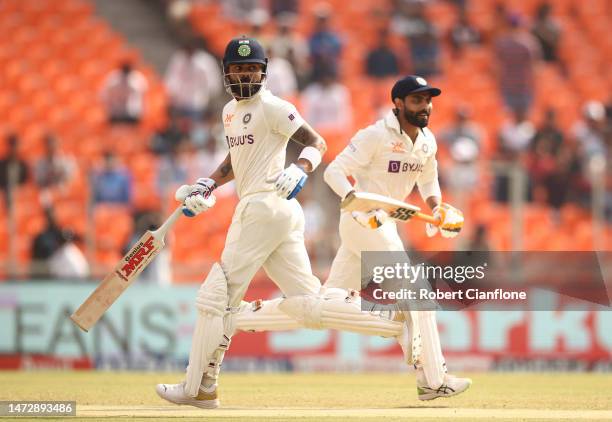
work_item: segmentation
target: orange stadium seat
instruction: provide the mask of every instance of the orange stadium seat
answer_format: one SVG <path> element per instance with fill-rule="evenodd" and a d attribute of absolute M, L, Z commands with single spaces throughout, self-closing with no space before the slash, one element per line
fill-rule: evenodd
<path fill-rule="evenodd" d="M 98 204 L 94 210 L 94 217 L 95 239 L 97 249 L 110 249 L 120 251 L 126 244 L 132 234 L 133 226 L 133 220 L 130 209 L 126 207 L 116 205 Z"/>

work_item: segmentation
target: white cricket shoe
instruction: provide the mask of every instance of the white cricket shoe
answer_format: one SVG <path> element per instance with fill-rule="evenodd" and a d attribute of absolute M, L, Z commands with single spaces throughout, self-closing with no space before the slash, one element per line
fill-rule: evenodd
<path fill-rule="evenodd" d="M 419 374 L 417 376 L 417 385 L 418 399 L 423 401 L 435 399 L 441 397 L 451 397 L 466 391 L 472 383 L 472 380 L 468 378 L 461 378 L 446 374 L 442 385 L 437 389 L 433 389 L 428 386 L 424 376 L 418 376 Z"/>
<path fill-rule="evenodd" d="M 185 382 L 178 384 L 158 384 L 156 387 L 157 394 L 162 398 L 172 403 L 179 405 L 189 405 L 204 409 L 212 409 L 220 407 L 220 402 L 218 398 L 216 385 L 211 392 L 207 392 L 200 390 L 198 396 L 194 398 L 186 394 L 184 390 Z"/>

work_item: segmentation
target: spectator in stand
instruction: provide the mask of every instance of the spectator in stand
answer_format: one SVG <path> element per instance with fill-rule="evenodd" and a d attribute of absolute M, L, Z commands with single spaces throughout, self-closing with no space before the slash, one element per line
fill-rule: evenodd
<path fill-rule="evenodd" d="M 538 128 L 533 140 L 532 146 L 533 150 L 537 150 L 539 142 L 546 142 L 550 143 L 550 148 L 553 154 L 557 155 L 563 143 L 564 137 L 563 131 L 562 131 L 557 122 L 556 111 L 552 108 L 548 108 L 545 112 L 544 123 Z"/>
<path fill-rule="evenodd" d="M 206 44 L 203 38 L 200 42 L 203 48 L 198 48 L 198 41 L 194 40 L 187 43 L 179 50 L 173 54 L 168 66 L 165 77 L 165 83 L 169 98 L 171 113 L 185 119 L 188 124 L 188 129 L 196 122 L 201 120 L 210 105 L 212 100 L 222 92 L 222 79 L 220 69 L 216 59 L 204 49 Z"/>
<path fill-rule="evenodd" d="M 131 62 L 127 61 L 121 64 L 120 68 L 111 72 L 106 79 L 101 90 L 101 97 L 107 112 L 109 122 L 120 124 L 138 124 L 142 118 L 144 106 L 144 97 L 148 87 L 146 79 L 142 73 L 134 69 Z"/>
<path fill-rule="evenodd" d="M 294 31 L 294 27 L 297 15 L 286 13 L 278 16 L 277 21 L 277 32 L 271 40 L 270 47 L 274 56 L 286 59 L 292 66 L 297 78 L 299 87 L 304 87 L 310 72 L 309 61 L 309 54 L 308 45 L 302 36 Z"/>
<path fill-rule="evenodd" d="M 88 278 L 90 271 L 89 265 L 82 251 L 75 243 L 76 239 L 74 233 L 70 230 L 62 230 L 62 234 L 59 247 L 51 256 L 48 261 L 51 278 L 65 280 L 84 279 Z"/>
<path fill-rule="evenodd" d="M 35 163 L 34 170 L 34 177 L 37 185 L 46 193 L 49 189 L 54 188 L 65 189 L 74 175 L 76 168 L 76 164 L 74 158 L 60 152 L 57 139 L 54 135 L 49 133 L 44 137 L 45 151 L 45 155 Z M 48 195 L 45 193 L 44 196 Z"/>
<path fill-rule="evenodd" d="M 309 46 L 312 72 L 311 77 L 311 81 L 318 81 L 325 76 L 330 68 L 336 76 L 338 71 L 340 56 L 342 52 L 342 44 L 339 36 L 332 30 L 330 25 L 331 11 L 329 5 L 325 3 L 318 6 L 315 12 L 316 21 L 315 24 L 315 29 L 309 40 Z"/>
<path fill-rule="evenodd" d="M 151 145 L 150 147 L 153 152 L 158 155 L 169 153 L 174 146 L 182 142 L 187 133 L 186 129 L 178 117 L 174 113 L 168 112 L 168 120 L 166 126 L 157 131 L 153 136 L 151 140 Z"/>
<path fill-rule="evenodd" d="M 7 136 L 8 151 L 5 157 L 0 159 L 0 188 L 3 192 L 5 199 L 5 204 L 8 208 L 11 204 L 10 200 L 13 195 L 8 194 L 16 187 L 25 183 L 28 179 L 28 168 L 26 162 L 18 156 L 19 139 L 17 135 L 13 133 Z"/>
<path fill-rule="evenodd" d="M 435 26 L 430 22 L 425 13 L 426 2 L 423 0 L 400 0 L 397 6 L 398 8 L 392 19 L 391 26 L 393 31 L 405 37 L 409 45 L 412 73 L 426 77 L 438 74 L 440 69 L 440 50 L 439 35 Z"/>
<path fill-rule="evenodd" d="M 513 120 L 505 122 L 501 127 L 499 134 L 500 150 L 502 156 L 512 161 L 527 152 L 530 147 L 535 135 L 535 128 L 533 124 L 527 117 L 526 113 L 522 110 L 514 113 Z"/>
<path fill-rule="evenodd" d="M 389 43 L 389 34 L 388 29 L 384 28 L 379 31 L 379 37 L 377 47 L 369 51 L 366 60 L 366 73 L 370 76 L 376 78 L 384 78 L 396 75 L 399 73 L 399 61 Z"/>
<path fill-rule="evenodd" d="M 539 43 L 542 53 L 543 60 L 549 62 L 559 62 L 558 51 L 558 46 L 561 35 L 561 27 L 551 16 L 551 4 L 546 2 L 541 3 L 536 12 L 535 20 L 533 23 L 531 31 Z"/>
<path fill-rule="evenodd" d="M 249 37 L 257 39 L 266 50 L 269 45 L 270 41 L 268 36 L 264 30 L 265 25 L 269 22 L 269 16 L 268 12 L 264 9 L 259 8 L 252 11 L 248 16 L 247 20 L 250 26 L 248 32 Z"/>
<path fill-rule="evenodd" d="M 583 108 L 583 119 L 573 125 L 572 134 L 576 141 L 576 154 L 580 163 L 582 187 L 574 190 L 574 199 L 586 206 L 590 206 L 593 198 L 591 194 L 594 180 L 604 179 L 604 190 L 606 189 L 605 184 L 610 182 L 610 145 L 611 139 L 606 118 L 605 106 L 600 101 L 588 101 Z M 609 190 L 603 194 L 604 208 L 612 203 Z"/>
<path fill-rule="evenodd" d="M 409 35 L 409 33 L 413 32 L 416 27 L 424 25 L 419 16 L 418 10 L 422 5 L 423 1 L 415 0 L 397 0 L 393 2 L 393 9 L 390 14 L 391 22 L 391 31 L 405 37 Z"/>
<path fill-rule="evenodd" d="M 478 224 L 471 239 L 469 241 L 468 245 L 467 250 L 472 251 L 480 251 L 487 252 L 491 250 L 490 244 L 488 237 L 488 227 L 483 224 Z"/>
<path fill-rule="evenodd" d="M 157 174 L 157 186 L 159 197 L 165 197 L 169 192 L 173 192 L 181 185 L 187 183 L 188 169 L 186 162 L 190 159 L 185 153 L 188 147 L 188 141 L 184 141 L 172 146 L 168 154 L 161 157 Z"/>
<path fill-rule="evenodd" d="M 535 67 L 541 55 L 537 40 L 522 27 L 521 20 L 518 15 L 510 15 L 509 20 L 509 28 L 502 33 L 495 42 L 495 51 L 497 58 L 500 91 L 506 106 L 516 114 L 523 114 L 529 111 L 531 107 L 535 90 Z"/>
<path fill-rule="evenodd" d="M 94 172 L 92 183 L 93 196 L 95 203 L 113 203 L 121 205 L 130 205 L 132 200 L 132 177 L 129 171 L 120 165 L 117 158 L 112 152 L 108 151 L 104 155 L 103 167 L 98 171 Z"/>
<path fill-rule="evenodd" d="M 222 7 L 222 14 L 229 19 L 237 22 L 246 23 L 253 12 L 260 9 L 263 9 L 263 0 L 225 0 L 220 3 Z"/>
<path fill-rule="evenodd" d="M 583 119 L 574 124 L 572 129 L 572 133 L 578 142 L 578 146 L 583 162 L 584 169 L 588 170 L 590 161 L 596 157 L 606 157 L 607 153 L 606 148 L 610 148 L 606 144 L 606 132 L 607 126 L 605 105 L 598 101 L 588 101 L 583 108 Z"/>
<path fill-rule="evenodd" d="M 534 199 L 537 203 L 550 202 L 550 185 L 557 172 L 557 161 L 554 151 L 553 140 L 548 137 L 542 137 L 538 142 L 533 144 L 532 151 L 527 158 L 527 166 Z"/>
<path fill-rule="evenodd" d="M 267 68 L 266 87 L 275 95 L 285 99 L 293 97 L 297 92 L 297 80 L 296 75 L 290 62 L 282 57 L 275 56 L 272 49 L 268 48 L 267 54 L 269 59 Z"/>
<path fill-rule="evenodd" d="M 550 179 L 548 187 L 549 191 L 548 201 L 557 211 L 567 201 L 582 203 L 590 195 L 590 183 L 584 172 L 578 144 L 568 140 L 561 147 L 556 157 L 556 169 Z"/>
<path fill-rule="evenodd" d="M 45 214 L 46 224 L 45 228 L 34 237 L 30 248 L 31 256 L 30 273 L 32 278 L 48 278 L 51 276 L 49 266 L 49 260 L 54 253 L 59 250 L 63 242 L 63 237 L 62 230 L 56 222 L 54 212 L 52 208 L 49 207 L 44 210 Z"/>
<path fill-rule="evenodd" d="M 302 96 L 303 115 L 305 120 L 309 122 L 317 131 L 341 131 L 351 127 L 352 123 L 352 114 L 350 93 L 346 87 L 338 82 L 334 70 L 330 68 L 326 69 L 322 68 L 320 80 L 311 84 L 303 91 Z"/>
<path fill-rule="evenodd" d="M 481 126 L 471 119 L 472 112 L 470 108 L 463 105 L 461 105 L 456 108 L 455 115 L 455 122 L 450 126 L 441 132 L 441 140 L 451 149 L 458 139 L 462 138 L 466 138 L 471 141 L 477 150 L 481 148 L 483 141 L 483 136 L 484 132 Z"/>
<path fill-rule="evenodd" d="M 517 164 L 524 165 L 535 134 L 535 128 L 532 122 L 528 120 L 524 111 L 520 109 L 514 112 L 513 120 L 505 122 L 502 126 L 498 135 L 499 146 L 498 151 L 498 161 L 510 164 Z M 496 200 L 500 202 L 507 202 L 509 199 L 509 188 L 510 178 L 509 173 L 498 173 L 496 177 Z"/>
<path fill-rule="evenodd" d="M 479 45 L 481 41 L 480 31 L 470 23 L 466 10 L 462 8 L 459 11 L 458 19 L 449 31 L 449 39 L 453 54 L 456 58 L 460 56 L 463 49 L 467 46 Z"/>
<path fill-rule="evenodd" d="M 419 23 L 410 29 L 407 37 L 410 47 L 413 73 L 427 77 L 438 74 L 440 67 L 440 50 L 439 35 L 437 29 L 429 20 L 425 14 L 425 2 L 417 1 L 417 18 Z"/>
<path fill-rule="evenodd" d="M 305 195 L 300 199 L 303 210 L 305 221 L 305 244 L 310 258 L 311 258 L 313 265 L 322 264 L 326 267 L 323 271 L 328 271 L 327 265 L 333 258 L 335 251 L 330 250 L 332 242 L 328 241 L 329 237 L 329 229 L 326 225 L 327 220 L 323 203 L 319 197 L 315 199 L 314 194 L 316 187 L 315 183 L 307 186 L 299 193 Z"/>
<path fill-rule="evenodd" d="M 456 201 L 461 202 L 463 194 L 477 187 L 479 179 L 478 165 L 477 161 L 481 148 L 483 140 L 483 130 L 478 124 L 470 119 L 471 112 L 466 106 L 461 106 L 456 109 L 455 122 L 441 133 L 441 141 L 447 147 L 453 163 L 447 168 L 443 169 L 442 173 L 447 184 L 452 190 L 457 197 Z"/>
<path fill-rule="evenodd" d="M 272 16 L 277 19 L 285 14 L 290 13 L 296 15 L 299 11 L 299 0 L 269 0 L 270 11 Z"/>
<path fill-rule="evenodd" d="M 533 187 L 533 195 L 535 200 L 539 202 L 545 201 L 553 207 L 558 209 L 565 201 L 567 195 L 568 187 L 571 183 L 571 175 L 577 169 L 575 161 L 577 157 L 568 157 L 568 148 L 564 143 L 564 135 L 557 122 L 556 113 L 553 108 L 548 108 L 545 113 L 544 122 L 537 130 L 531 143 L 531 152 L 528 157 L 528 169 Z"/>
<path fill-rule="evenodd" d="M 487 43 L 490 47 L 494 47 L 496 41 L 500 36 L 508 31 L 510 18 L 510 13 L 507 8 L 507 5 L 503 2 L 499 2 L 494 5 L 493 16 L 488 26 L 483 31 L 483 41 Z"/>

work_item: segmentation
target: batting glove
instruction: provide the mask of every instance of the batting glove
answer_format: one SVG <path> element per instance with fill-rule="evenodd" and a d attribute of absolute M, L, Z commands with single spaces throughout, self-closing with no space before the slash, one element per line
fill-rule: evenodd
<path fill-rule="evenodd" d="M 294 164 L 292 164 L 281 172 L 279 176 L 268 180 L 268 182 L 273 182 L 276 191 L 279 196 L 286 199 L 293 199 L 302 189 L 308 177 L 302 169 Z"/>
<path fill-rule="evenodd" d="M 194 185 L 191 185 L 191 190 L 184 200 L 183 215 L 190 217 L 194 217 L 215 205 L 216 199 L 213 193 L 212 193 L 217 186 L 214 180 L 207 178 L 199 178 Z M 179 192 L 177 190 L 177 198 Z"/>
<path fill-rule="evenodd" d="M 367 212 L 357 211 L 351 212 L 352 217 L 361 225 L 366 228 L 372 229 L 376 229 L 383 225 L 388 219 L 388 214 L 383 210 L 379 209 L 375 209 Z"/>
<path fill-rule="evenodd" d="M 428 223 L 426 225 L 426 233 L 428 237 L 432 237 L 439 231 L 444 238 L 452 238 L 458 235 L 462 228 L 463 227 L 464 219 L 462 212 L 448 204 L 443 203 L 433 209 L 433 216 L 442 223 L 438 226 Z"/>

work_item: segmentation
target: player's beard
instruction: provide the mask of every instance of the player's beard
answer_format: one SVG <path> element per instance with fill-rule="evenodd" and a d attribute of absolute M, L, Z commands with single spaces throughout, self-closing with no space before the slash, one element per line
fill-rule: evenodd
<path fill-rule="evenodd" d="M 263 76 L 259 82 L 253 82 L 254 76 L 250 76 L 245 78 L 239 78 L 238 81 L 233 82 L 230 86 L 230 88 L 234 96 L 242 98 L 249 98 L 253 96 L 261 89 L 263 81 Z"/>
<path fill-rule="evenodd" d="M 404 109 L 404 118 L 412 125 L 421 128 L 427 127 L 429 118 L 429 113 L 422 110 L 418 112 L 412 112 L 407 109 Z"/>

